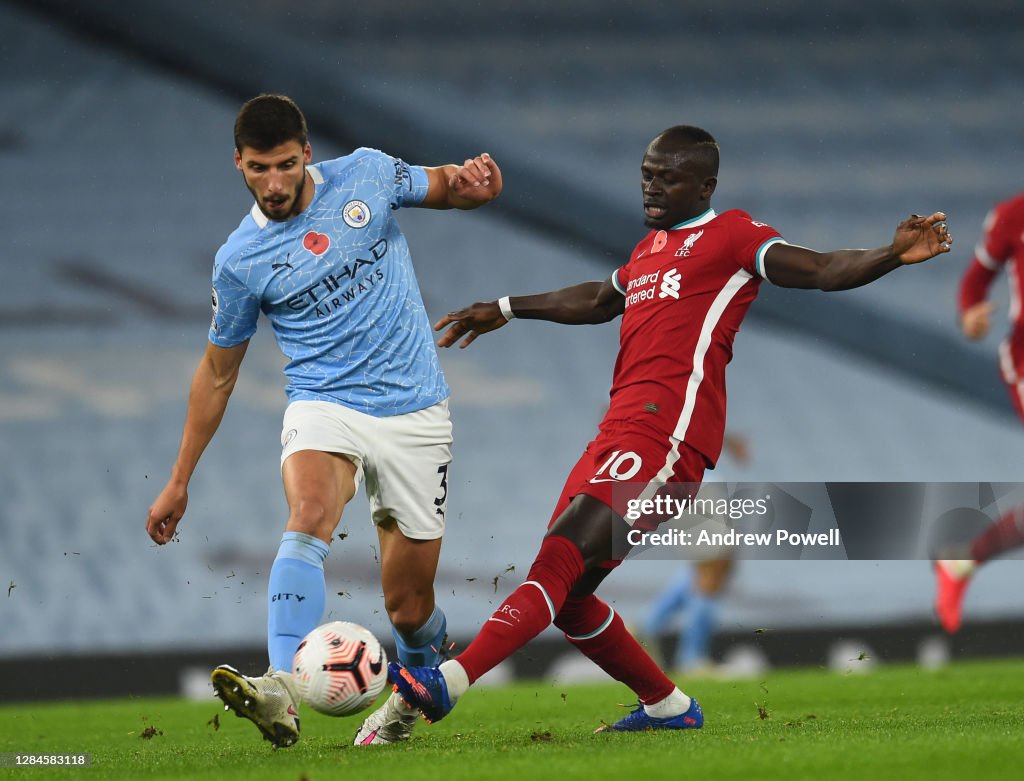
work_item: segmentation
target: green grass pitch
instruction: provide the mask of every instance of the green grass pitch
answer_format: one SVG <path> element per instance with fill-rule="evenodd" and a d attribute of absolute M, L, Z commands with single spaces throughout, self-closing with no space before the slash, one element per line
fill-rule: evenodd
<path fill-rule="evenodd" d="M 82 777 L 92 779 L 207 779 L 221 781 L 325 781 L 329 779 L 524 779 L 528 781 L 583 779 L 746 779 L 871 779 L 1020 778 L 1024 751 L 1024 659 L 959 663 L 933 673 L 909 666 L 881 666 L 866 674 L 840 674 L 819 669 L 772 671 L 757 679 L 737 681 L 692 680 L 683 687 L 701 700 L 707 718 L 704 730 L 689 732 L 593 735 L 591 730 L 626 713 L 616 703 L 628 701 L 629 691 L 617 684 L 566 686 L 541 683 L 472 690 L 447 719 L 433 726 L 422 723 L 409 744 L 367 748 L 349 746 L 361 718 L 334 719 L 304 710 L 302 740 L 290 749 L 273 751 L 250 723 L 222 710 L 217 700 L 198 703 L 171 698 L 0 706 L 0 752 L 92 753 L 92 768 L 0 768 L 0 778 Z"/>

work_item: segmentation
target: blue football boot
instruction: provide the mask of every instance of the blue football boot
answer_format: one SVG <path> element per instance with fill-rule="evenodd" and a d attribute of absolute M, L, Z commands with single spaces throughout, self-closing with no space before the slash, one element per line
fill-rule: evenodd
<path fill-rule="evenodd" d="M 597 729 L 595 733 L 615 731 L 631 731 L 699 729 L 703 726 L 704 720 L 703 713 L 700 705 L 696 699 L 691 698 L 691 704 L 687 711 L 677 716 L 666 718 L 658 718 L 648 715 L 641 702 L 630 714 L 611 725 L 604 725 Z"/>
<path fill-rule="evenodd" d="M 408 706 L 416 708 L 421 711 L 428 722 L 433 723 L 445 717 L 454 707 L 449 697 L 446 681 L 437 667 L 407 667 L 395 661 L 388 664 L 388 676 L 394 687 L 394 691 L 405 701 Z"/>

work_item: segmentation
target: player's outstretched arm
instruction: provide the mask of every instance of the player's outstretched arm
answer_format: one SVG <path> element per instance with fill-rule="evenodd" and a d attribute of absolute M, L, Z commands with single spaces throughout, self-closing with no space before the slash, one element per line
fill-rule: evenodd
<path fill-rule="evenodd" d="M 187 487 L 200 457 L 218 428 L 237 378 L 239 369 L 248 345 L 244 343 L 226 349 L 209 343 L 193 377 L 180 448 L 170 479 L 148 510 L 146 531 L 157 544 L 165 544 L 173 538 L 178 523 L 186 511 L 188 499 Z"/>
<path fill-rule="evenodd" d="M 501 172 L 496 162 L 486 152 L 473 158 L 467 159 L 461 166 L 453 164 L 425 169 L 428 176 L 428 192 L 421 206 L 427 208 L 445 209 L 454 208 L 465 210 L 476 208 L 493 200 L 500 194 L 503 185 Z"/>
<path fill-rule="evenodd" d="M 583 283 L 555 291 L 533 295 L 503 298 L 499 301 L 479 302 L 461 310 L 449 313 L 434 325 L 434 331 L 444 331 L 437 343 L 441 347 L 449 347 L 462 339 L 459 348 L 465 348 L 480 335 L 504 326 L 511 318 L 543 320 L 565 324 L 593 324 L 607 322 L 623 313 L 625 300 L 609 280 L 603 282 L 595 281 Z"/>
<path fill-rule="evenodd" d="M 781 243 L 770 246 L 765 255 L 764 267 L 767 279 L 778 286 L 829 291 L 845 290 L 868 284 L 901 266 L 919 263 L 949 251 L 952 243 L 943 213 L 936 212 L 926 217 L 915 215 L 899 223 L 891 245 L 869 250 L 848 249 L 822 253 L 802 247 Z"/>
<path fill-rule="evenodd" d="M 988 241 L 993 229 L 998 225 L 998 221 L 987 222 L 985 233 L 973 257 L 962 275 L 958 292 L 958 300 L 957 304 L 962 332 L 968 339 L 979 340 L 987 336 L 991 329 L 992 317 L 997 305 L 988 300 L 990 289 L 1004 260 L 998 252 L 996 258 L 989 254 Z M 978 257 L 983 253 L 988 256 L 984 262 Z"/>

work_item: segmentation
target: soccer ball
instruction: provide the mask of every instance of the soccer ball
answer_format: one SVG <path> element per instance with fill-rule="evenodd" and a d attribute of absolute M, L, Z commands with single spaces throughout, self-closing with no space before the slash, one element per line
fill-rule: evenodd
<path fill-rule="evenodd" d="M 319 626 L 308 634 L 299 645 L 293 660 L 293 672 L 301 699 L 319 712 L 334 716 L 354 715 L 371 705 L 383 689 L 387 679 L 387 657 L 379 642 L 369 630 L 355 623 L 336 621 Z"/>

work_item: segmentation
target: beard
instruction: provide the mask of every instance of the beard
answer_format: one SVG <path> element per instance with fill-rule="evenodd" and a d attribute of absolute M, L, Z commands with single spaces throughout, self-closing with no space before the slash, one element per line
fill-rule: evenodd
<path fill-rule="evenodd" d="M 278 222 L 283 222 L 288 220 L 297 215 L 301 210 L 302 196 L 304 191 L 306 179 L 305 169 L 303 175 L 295 190 L 292 195 L 291 207 L 285 212 L 269 212 L 265 205 L 264 200 L 260 198 L 246 180 L 245 185 L 253 197 L 258 207 L 267 219 Z"/>

